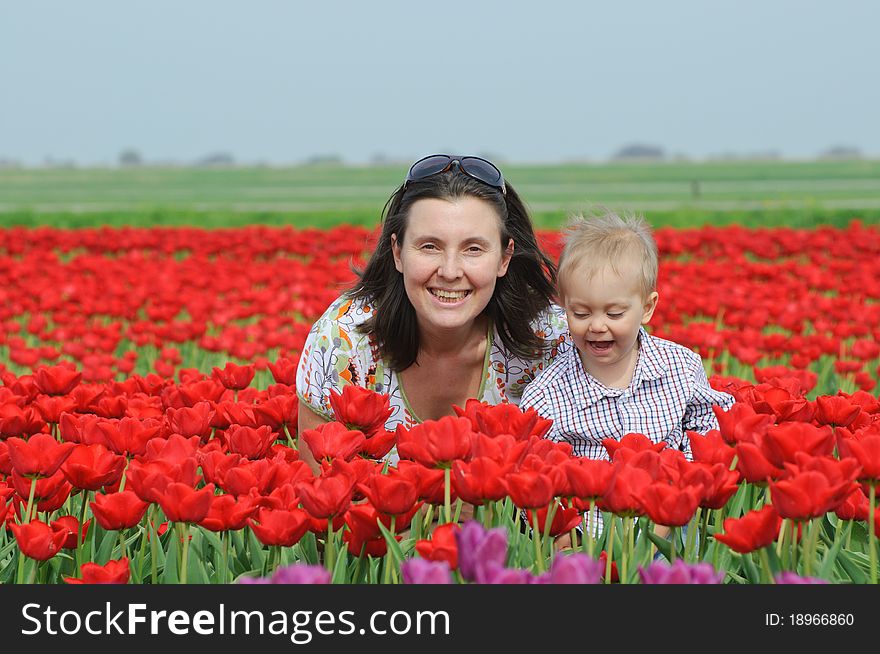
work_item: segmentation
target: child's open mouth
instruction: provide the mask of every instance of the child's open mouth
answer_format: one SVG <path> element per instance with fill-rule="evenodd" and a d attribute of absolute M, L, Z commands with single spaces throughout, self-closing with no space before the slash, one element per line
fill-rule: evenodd
<path fill-rule="evenodd" d="M 586 341 L 591 351 L 595 353 L 604 353 L 609 351 L 613 345 L 614 341 L 612 340 L 608 340 L 604 341 Z"/>

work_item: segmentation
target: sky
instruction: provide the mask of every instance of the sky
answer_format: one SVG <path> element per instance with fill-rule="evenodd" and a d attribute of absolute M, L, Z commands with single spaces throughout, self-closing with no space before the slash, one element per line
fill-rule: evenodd
<path fill-rule="evenodd" d="M 511 162 L 601 161 L 629 143 L 644 143 L 695 159 L 774 152 L 788 158 L 811 158 L 837 144 L 858 148 L 865 156 L 880 157 L 880 37 L 880 4 L 874 0 L 690 0 L 597 2 L 592 0 L 349 1 L 95 0 L 0 0 L 0 158 L 30 165 L 69 160 L 82 165 L 114 165 L 123 149 L 135 148 L 147 162 L 191 162 L 216 152 L 230 153 L 238 163 L 296 164 L 318 156 L 335 156 L 355 165 L 381 157 L 407 161 L 434 152 L 489 155 Z"/>

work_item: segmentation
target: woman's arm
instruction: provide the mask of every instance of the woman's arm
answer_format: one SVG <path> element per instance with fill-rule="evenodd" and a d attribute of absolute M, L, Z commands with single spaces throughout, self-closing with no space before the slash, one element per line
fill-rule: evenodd
<path fill-rule="evenodd" d="M 306 443 L 300 436 L 304 430 L 315 429 L 322 424 L 329 422 L 327 418 L 316 413 L 310 406 L 301 399 L 299 400 L 297 429 L 297 445 L 299 454 L 301 460 L 305 461 L 316 476 L 320 473 L 320 467 Z"/>

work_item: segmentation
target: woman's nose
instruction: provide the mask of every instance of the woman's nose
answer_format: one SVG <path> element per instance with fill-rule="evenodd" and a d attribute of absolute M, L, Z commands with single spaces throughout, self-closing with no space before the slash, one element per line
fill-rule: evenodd
<path fill-rule="evenodd" d="M 458 257 L 456 253 L 448 253 L 443 256 L 438 271 L 438 276 L 445 279 L 458 279 L 461 275 L 461 265 Z"/>

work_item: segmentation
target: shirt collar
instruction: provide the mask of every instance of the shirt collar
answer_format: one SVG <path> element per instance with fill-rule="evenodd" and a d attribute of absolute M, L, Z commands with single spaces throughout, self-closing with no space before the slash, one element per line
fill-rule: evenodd
<path fill-rule="evenodd" d="M 576 397 L 581 408 L 585 409 L 605 397 L 612 397 L 622 394 L 627 389 L 609 389 L 597 381 L 584 370 L 577 348 L 573 347 L 567 352 L 570 358 L 569 373 L 569 384 Z M 658 348 L 644 328 L 640 326 L 639 335 L 639 356 L 630 387 L 635 388 L 645 381 L 655 380 L 665 376 L 667 369 L 667 365 Z"/>

